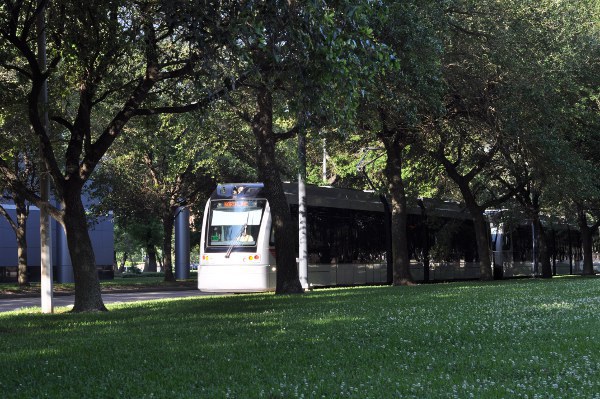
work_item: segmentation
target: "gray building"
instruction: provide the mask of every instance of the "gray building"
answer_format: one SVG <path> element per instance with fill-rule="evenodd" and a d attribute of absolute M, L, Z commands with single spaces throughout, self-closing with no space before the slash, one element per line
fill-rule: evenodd
<path fill-rule="evenodd" d="M 101 279 L 109 279 L 113 277 L 114 242 L 112 215 L 98 219 L 89 229 L 90 236 L 94 250 L 98 272 Z M 52 245 L 52 260 L 54 280 L 60 283 L 73 282 L 73 272 L 64 231 L 61 225 L 53 219 L 51 223 Z M 0 282 L 17 281 L 17 245 L 14 232 L 5 218 L 0 216 Z M 28 268 L 30 281 L 40 281 L 40 250 L 39 211 L 37 207 L 31 206 L 29 216 L 27 220 Z M 15 221 L 15 206 L 11 204 L 1 204 Z"/>

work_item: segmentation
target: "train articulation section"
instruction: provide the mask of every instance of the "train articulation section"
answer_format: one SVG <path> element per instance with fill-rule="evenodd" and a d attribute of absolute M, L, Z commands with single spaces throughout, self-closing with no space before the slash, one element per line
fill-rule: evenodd
<path fill-rule="evenodd" d="M 391 282 L 391 236 L 384 198 L 370 192 L 326 187 L 307 186 L 308 282 L 312 287 L 341 285 L 384 284 Z M 237 292 L 274 290 L 276 282 L 275 245 L 269 205 L 264 195 L 262 183 L 220 184 L 206 204 L 200 246 L 200 264 L 198 268 L 198 286 L 200 290 Z M 459 203 L 425 199 L 418 206 L 408 207 L 407 234 L 411 274 L 416 281 L 443 281 L 479 279 L 480 268 L 472 218 Z M 534 253 L 531 231 L 524 220 L 509 229 L 502 225 L 495 213 L 491 211 L 489 232 L 495 275 L 505 277 L 531 276 L 537 273 L 533 260 Z M 554 241 L 551 246 L 554 274 L 574 274 L 582 271 L 581 240 L 577 231 L 567 226 L 555 226 Z M 297 184 L 283 183 L 291 214 L 298 220 L 298 199 Z"/>

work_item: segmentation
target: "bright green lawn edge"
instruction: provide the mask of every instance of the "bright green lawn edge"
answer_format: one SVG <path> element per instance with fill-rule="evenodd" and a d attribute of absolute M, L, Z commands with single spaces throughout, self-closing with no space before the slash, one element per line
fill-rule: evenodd
<path fill-rule="evenodd" d="M 7 398 L 30 397 L 92 398 L 120 397 L 235 398 L 389 398 L 396 397 L 411 398 L 513 398 L 554 398 L 597 397 L 600 390 L 600 279 L 569 278 L 565 279 L 440 284 L 409 287 L 370 287 L 318 290 L 300 296 L 276 296 L 272 294 L 238 295 L 112 305 L 109 313 L 40 315 L 21 312 L 0 315 L 0 336 L 2 344 L 0 391 Z"/>

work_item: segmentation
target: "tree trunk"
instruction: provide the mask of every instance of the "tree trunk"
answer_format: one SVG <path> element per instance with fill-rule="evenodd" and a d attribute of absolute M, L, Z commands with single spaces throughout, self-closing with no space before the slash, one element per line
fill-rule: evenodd
<path fill-rule="evenodd" d="M 156 250 L 155 246 L 151 244 L 147 244 L 146 247 L 148 259 L 144 269 L 144 272 L 156 272 L 157 270 L 157 259 Z"/>
<path fill-rule="evenodd" d="M 407 205 L 404 185 L 401 174 L 402 172 L 402 147 L 392 139 L 382 138 L 385 145 L 387 156 L 387 160 L 385 170 L 388 188 L 391 198 L 391 227 L 392 247 L 393 269 L 393 285 L 410 285 L 414 283 L 410 270 L 410 261 L 407 242 Z"/>
<path fill-rule="evenodd" d="M 539 215 L 538 211 L 534 216 L 535 234 L 535 238 L 537 245 L 539 256 L 539 260 L 541 264 L 541 278 L 552 278 L 552 269 L 550 255 L 548 248 L 546 235 L 545 230 L 542 224 Z M 538 260 L 534 260 L 534 262 Z"/>
<path fill-rule="evenodd" d="M 174 212 L 165 214 L 163 218 L 163 260 L 164 282 L 172 282 L 176 281 L 174 275 L 172 268 L 172 242 L 174 223 Z"/>
<path fill-rule="evenodd" d="M 598 227 L 592 227 L 588 226 L 586 217 L 585 212 L 580 206 L 578 212 L 578 225 L 581 232 L 582 245 L 583 253 L 583 275 L 595 275 L 593 264 L 593 229 Z"/>
<path fill-rule="evenodd" d="M 64 196 L 64 216 L 63 220 L 66 237 L 73 270 L 75 283 L 75 302 L 72 312 L 83 312 L 106 311 L 102 298 L 99 280 L 95 262 L 95 257 L 89 234 L 85 211 L 81 198 L 81 188 L 69 190 L 65 189 Z"/>
<path fill-rule="evenodd" d="M 272 117 L 272 95 L 264 86 L 257 95 L 258 111 L 252 122 L 252 129 L 258 144 L 258 167 L 260 177 L 264 184 L 266 198 L 269 202 L 275 236 L 277 277 L 276 288 L 276 294 L 302 293 L 303 289 L 300 283 L 298 269 L 296 263 L 295 244 L 298 234 L 294 229 L 290 210 L 285 195 L 279 172 L 276 163 L 275 147 L 276 141 L 273 131 Z"/>
<path fill-rule="evenodd" d="M 493 280 L 493 276 L 489 244 L 488 225 L 482 210 L 477 205 L 476 209 L 469 209 L 470 213 L 474 220 L 474 224 L 480 267 L 480 280 L 486 281 Z"/>
<path fill-rule="evenodd" d="M 489 244 L 488 223 L 484 215 L 484 209 L 477 204 L 475 197 L 469 186 L 468 182 L 458 177 L 455 171 L 451 176 L 458 185 L 468 210 L 473 220 L 477 246 L 480 268 L 480 280 L 485 281 L 493 280 L 493 274 L 490 249 Z"/>
<path fill-rule="evenodd" d="M 157 253 L 157 257 L 158 265 L 159 269 L 157 270 L 163 271 L 164 269 L 163 265 L 162 256 L 159 256 L 161 255 Z"/>
<path fill-rule="evenodd" d="M 477 245 L 478 254 L 480 266 L 480 280 L 486 281 L 493 280 L 493 274 L 490 249 L 489 244 L 488 224 L 484 215 L 484 208 L 477 203 L 475 195 L 471 189 L 469 182 L 474 176 L 465 177 L 460 174 L 454 165 L 441 154 L 433 154 L 441 162 L 449 176 L 458 186 L 470 214 L 473 219 Z"/>
<path fill-rule="evenodd" d="M 423 201 L 419 198 L 418 204 L 421 209 L 421 220 L 422 236 L 423 248 L 422 257 L 424 276 L 424 281 L 428 282 L 429 280 L 430 262 L 429 251 L 430 244 L 429 239 L 429 230 L 427 222 L 427 215 L 425 207 Z"/>
<path fill-rule="evenodd" d="M 29 285 L 29 280 L 27 272 L 28 261 L 27 254 L 27 248 L 26 227 L 28 215 L 28 209 L 25 200 L 19 196 L 14 196 L 14 201 L 16 209 L 17 228 L 16 233 L 18 261 L 18 284 L 21 286 L 25 286 Z"/>
<path fill-rule="evenodd" d="M 125 252 L 123 252 L 122 260 L 118 270 L 119 273 L 123 273 L 125 271 L 125 267 L 128 256 L 128 254 L 125 250 Z"/>

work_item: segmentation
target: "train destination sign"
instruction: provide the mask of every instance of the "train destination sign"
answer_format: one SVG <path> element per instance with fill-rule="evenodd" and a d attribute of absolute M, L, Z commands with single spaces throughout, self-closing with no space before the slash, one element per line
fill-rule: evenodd
<path fill-rule="evenodd" d="M 257 205 L 256 201 L 224 201 L 223 203 L 222 201 L 222 206 L 227 208 L 244 207 L 256 207 Z"/>

